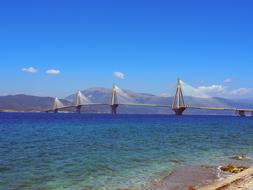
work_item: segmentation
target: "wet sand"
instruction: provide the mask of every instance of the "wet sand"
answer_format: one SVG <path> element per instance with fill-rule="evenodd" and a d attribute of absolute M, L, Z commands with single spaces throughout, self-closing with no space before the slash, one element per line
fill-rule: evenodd
<path fill-rule="evenodd" d="M 250 168 L 240 173 L 236 174 L 226 173 L 228 172 L 222 172 L 219 168 L 221 167 L 207 166 L 187 166 L 176 169 L 167 176 L 162 179 L 158 180 L 154 180 L 147 188 L 144 188 L 144 190 L 187 190 L 191 188 L 198 190 L 238 190 L 253 190 L 253 173 L 252 162 L 244 161 L 234 161 L 234 162 L 243 164 Z"/>
<path fill-rule="evenodd" d="M 204 186 L 196 190 L 240 190 L 253 190 L 253 168 L 250 168 L 240 173 L 233 176 L 227 178 L 219 182 L 216 182 L 210 185 Z"/>
<path fill-rule="evenodd" d="M 191 186 L 198 186 L 198 187 L 209 184 L 219 179 L 218 169 L 216 167 L 202 166 L 186 166 L 188 167 L 184 167 L 174 170 L 170 175 L 159 181 L 155 181 L 147 188 L 144 189 L 146 190 L 186 190 Z"/>

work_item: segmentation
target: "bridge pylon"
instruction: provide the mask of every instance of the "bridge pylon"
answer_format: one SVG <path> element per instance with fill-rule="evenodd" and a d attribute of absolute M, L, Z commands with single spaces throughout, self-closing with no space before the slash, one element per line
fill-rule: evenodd
<path fill-rule="evenodd" d="M 82 95 L 80 89 L 76 94 L 75 99 L 76 113 L 81 113 L 82 104 L 81 95 Z"/>
<path fill-rule="evenodd" d="M 172 110 L 176 113 L 175 114 L 180 116 L 181 115 L 182 115 L 186 108 L 186 106 L 184 100 L 182 88 L 182 85 L 180 79 L 178 79 L 177 84 L 176 94 L 175 95 L 172 106 Z"/>
<path fill-rule="evenodd" d="M 58 112 L 61 107 L 63 107 L 63 105 L 61 101 L 56 97 L 53 104 L 53 109 L 51 109 L 55 112 L 53 113 L 58 113 Z"/>
<path fill-rule="evenodd" d="M 114 115 L 118 114 L 117 113 L 118 104 L 117 95 L 116 85 L 113 85 L 112 92 L 111 107 L 111 113 Z"/>

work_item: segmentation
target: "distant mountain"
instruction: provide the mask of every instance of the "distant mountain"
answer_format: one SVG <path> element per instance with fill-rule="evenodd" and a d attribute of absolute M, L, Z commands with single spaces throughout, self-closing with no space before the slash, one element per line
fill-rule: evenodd
<path fill-rule="evenodd" d="M 0 96 L 0 111 L 39 111 L 47 109 L 52 107 L 54 100 L 54 98 L 50 97 L 43 97 L 33 96 L 21 94 L 20 95 L 16 95 Z M 66 100 L 62 100 L 64 104 L 69 104 L 71 103 Z"/>
<path fill-rule="evenodd" d="M 95 88 L 90 88 L 82 91 L 82 94 L 88 98 L 91 102 L 96 103 L 108 103 L 112 100 L 111 99 L 112 90 L 107 88 L 97 87 Z M 155 101 L 158 98 L 159 101 L 161 101 L 162 97 L 157 96 L 150 94 L 142 93 L 138 93 L 127 90 L 122 90 L 127 96 L 127 98 L 123 99 L 126 101 L 127 99 L 128 103 L 146 103 Z M 69 96 L 65 98 L 65 99 L 69 101 L 73 101 L 75 97 L 75 94 L 73 94 Z M 167 98 L 164 98 L 164 100 L 167 100 Z M 121 100 L 119 96 L 119 101 Z"/>
<path fill-rule="evenodd" d="M 0 96 L 0 111 L 40 111 L 52 108 L 54 98 L 50 97 L 43 97 L 24 95 L 18 95 Z M 207 98 L 185 97 L 185 101 L 186 105 L 204 107 L 215 107 L 238 108 L 253 108 L 253 100 L 248 99 L 242 100 L 235 100 L 219 98 Z M 171 105 L 174 97 L 163 97 L 145 93 L 137 93 L 132 91 L 126 90 L 121 90 L 121 94 L 118 98 L 119 103 L 131 103 L 152 104 Z M 134 114 L 174 114 L 169 108 L 148 107 L 136 106 L 119 106 L 118 111 L 119 113 Z M 92 103 L 110 103 L 111 99 L 111 89 L 98 87 L 96 88 L 91 88 L 81 91 Z M 86 106 L 82 108 L 82 112 L 95 113 L 110 113 L 110 106 Z M 192 110 L 188 109 L 190 110 L 186 110 L 185 114 L 232 114 L 228 111 L 218 111 Z M 64 105 L 72 105 L 74 100 L 75 95 L 73 94 L 61 100 Z"/>

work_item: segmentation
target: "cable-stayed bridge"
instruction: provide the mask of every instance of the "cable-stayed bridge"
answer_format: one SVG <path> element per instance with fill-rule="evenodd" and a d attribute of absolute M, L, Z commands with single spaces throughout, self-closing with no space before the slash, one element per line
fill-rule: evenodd
<path fill-rule="evenodd" d="M 178 79 L 177 83 L 176 92 L 172 104 L 149 104 L 136 102 L 129 94 L 115 85 L 113 85 L 111 94 L 111 98 L 110 102 L 100 103 L 95 103 L 91 101 L 84 95 L 79 90 L 74 97 L 73 105 L 66 106 L 57 98 L 55 98 L 52 108 L 44 111 L 45 112 L 52 112 L 57 113 L 61 111 L 65 111 L 70 109 L 74 109 L 76 113 L 81 113 L 81 109 L 90 106 L 109 106 L 113 115 L 117 115 L 117 110 L 119 106 L 135 106 L 168 108 L 174 111 L 176 115 L 183 115 L 184 111 L 189 109 L 196 110 L 203 110 L 226 111 L 233 111 L 236 115 L 241 116 L 246 116 L 246 113 L 250 113 L 251 116 L 253 116 L 253 109 L 236 108 L 226 107 L 210 107 L 187 105 L 184 98 L 184 89 L 191 94 L 201 98 L 208 98 L 208 96 L 204 94 L 199 93 L 192 87 L 188 85 L 182 81 Z"/>

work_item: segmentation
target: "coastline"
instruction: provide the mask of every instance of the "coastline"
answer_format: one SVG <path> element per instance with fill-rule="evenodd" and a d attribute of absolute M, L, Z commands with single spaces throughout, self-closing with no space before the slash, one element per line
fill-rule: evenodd
<path fill-rule="evenodd" d="M 187 190 L 189 187 L 194 186 L 201 186 L 209 184 L 219 179 L 218 176 L 218 170 L 216 167 L 210 166 L 184 166 L 175 169 L 168 175 L 165 177 L 159 180 L 151 180 L 153 181 L 148 184 L 148 187 L 147 187 L 142 190 Z"/>
<path fill-rule="evenodd" d="M 249 160 L 245 160 L 237 161 L 239 160 L 234 160 L 235 165 L 239 166 L 241 164 L 249 168 L 245 170 L 236 174 L 228 173 L 230 172 L 225 172 L 221 170 L 221 166 L 209 166 L 205 165 L 197 166 L 183 166 L 175 169 L 166 176 L 159 179 L 153 180 L 149 183 L 147 187 L 143 188 L 143 190 L 238 190 L 253 190 L 253 164 L 251 159 Z"/>
<path fill-rule="evenodd" d="M 195 189 L 198 190 L 238 190 L 253 190 L 253 167 L 250 168 L 242 172 L 227 178 L 221 181 L 217 182 L 215 182 L 212 184 Z"/>

